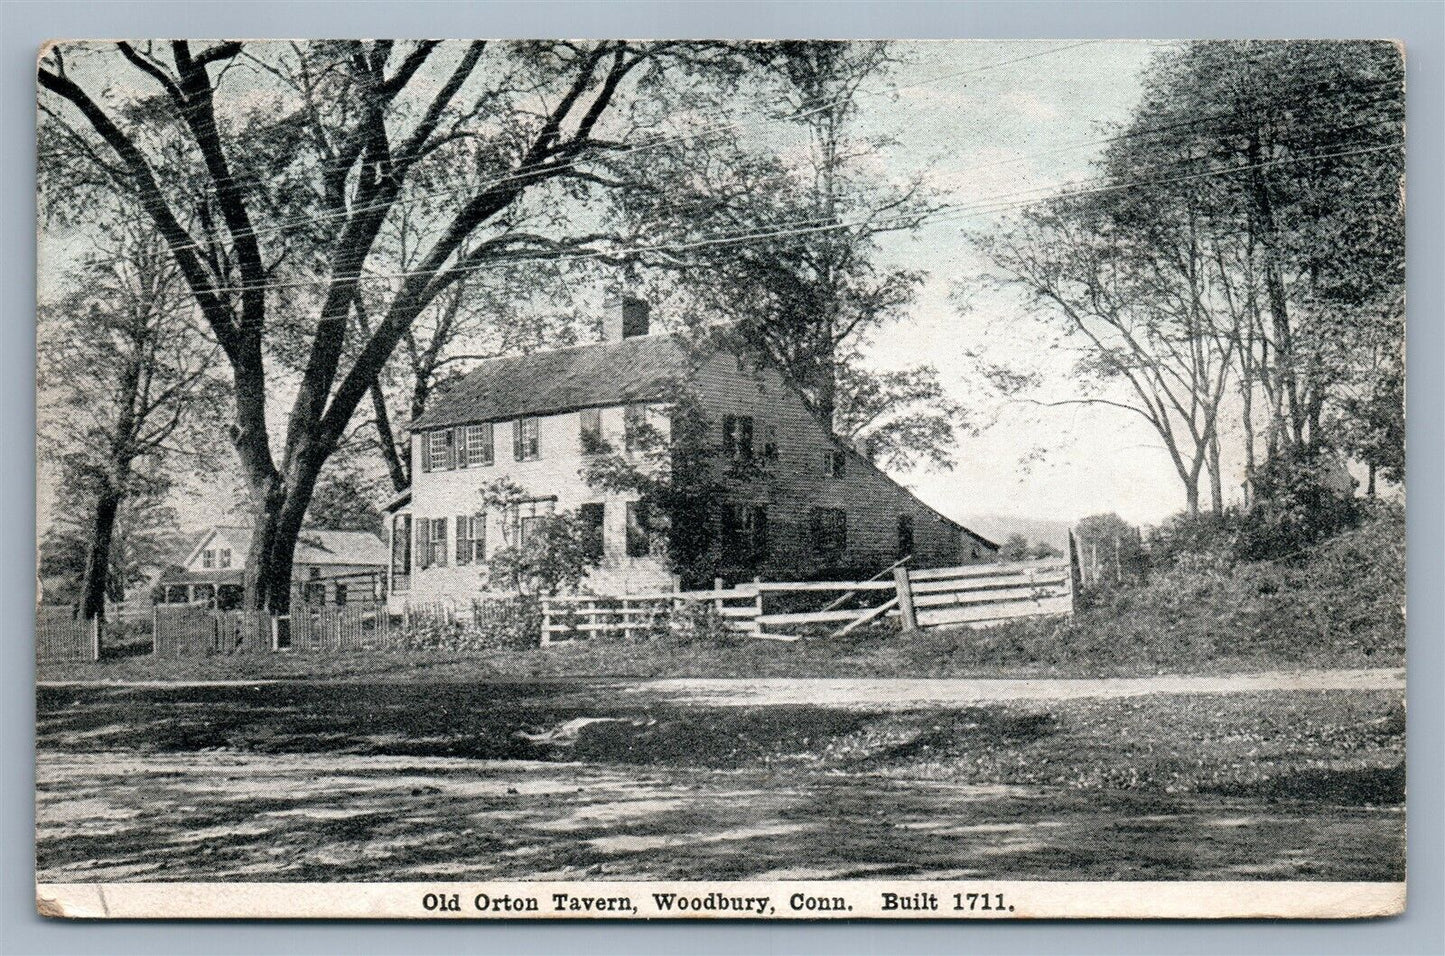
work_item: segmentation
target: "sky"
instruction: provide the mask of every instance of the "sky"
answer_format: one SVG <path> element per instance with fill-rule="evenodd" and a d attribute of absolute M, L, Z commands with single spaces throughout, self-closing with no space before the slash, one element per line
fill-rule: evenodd
<path fill-rule="evenodd" d="M 877 332 L 866 345 L 865 356 L 880 369 L 933 363 L 945 388 L 977 419 L 991 423 L 980 434 L 961 436 L 956 467 L 950 471 L 921 470 L 897 476 L 929 503 L 951 517 L 1006 516 L 1070 522 L 1089 514 L 1113 511 L 1136 523 L 1153 523 L 1183 508 L 1183 492 L 1156 435 L 1142 420 L 1116 409 L 1077 406 L 1049 410 L 1021 402 L 1002 404 L 980 385 L 973 354 L 999 363 L 1024 356 L 1047 370 L 1042 395 L 1051 399 L 1076 395 L 1068 351 L 1054 348 L 1048 327 L 1026 311 L 1014 295 L 982 285 L 989 264 L 972 248 L 964 232 L 997 225 L 997 216 L 974 215 L 925 225 L 913 234 L 895 234 L 883 240 L 883 264 L 921 271 L 926 277 L 907 313 Z M 1125 123 L 1140 94 L 1139 75 L 1163 42 L 1053 40 L 1049 41 L 942 41 L 900 45 L 896 50 L 901 62 L 885 80 L 859 99 L 858 132 L 895 140 L 874 158 L 877 173 L 905 180 L 920 170 L 939 201 L 966 206 L 1000 197 L 1033 199 L 1088 176 L 1107 125 Z M 195 524 L 220 517 L 217 495 L 182 504 Z M 48 256 L 42 236 L 42 295 L 67 247 L 53 241 Z M 740 127 L 735 134 L 768 143 L 782 125 L 759 122 Z M 42 527 L 47 502 L 42 483 Z"/>

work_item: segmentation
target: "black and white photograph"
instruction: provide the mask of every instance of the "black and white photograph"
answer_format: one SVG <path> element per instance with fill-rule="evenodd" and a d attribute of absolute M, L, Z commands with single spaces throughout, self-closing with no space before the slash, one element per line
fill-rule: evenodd
<path fill-rule="evenodd" d="M 1360 917 L 1405 909 L 1405 56 L 1401 43 L 1365 40 L 217 40 L 54 40 L 37 51 L 35 883 L 39 913 L 66 918 L 901 919 Z"/>

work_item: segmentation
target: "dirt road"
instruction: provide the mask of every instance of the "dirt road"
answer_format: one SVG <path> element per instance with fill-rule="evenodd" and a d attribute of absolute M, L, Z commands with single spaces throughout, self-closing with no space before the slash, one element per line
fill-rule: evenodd
<path fill-rule="evenodd" d="M 748 706 L 794 704 L 810 706 L 900 710 L 925 707 L 947 707 L 971 704 L 1086 699 L 1113 699 L 1160 694 L 1227 694 L 1264 691 L 1401 690 L 1406 686 L 1404 669 L 1268 672 L 1218 676 L 1164 675 L 1136 678 L 1065 679 L 869 679 L 865 678 L 675 679 L 645 681 L 624 688 L 622 693 L 648 700 L 712 706 Z"/>

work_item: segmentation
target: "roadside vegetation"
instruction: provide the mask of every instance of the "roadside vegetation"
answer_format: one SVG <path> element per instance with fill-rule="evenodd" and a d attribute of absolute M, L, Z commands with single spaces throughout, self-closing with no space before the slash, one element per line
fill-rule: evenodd
<path fill-rule="evenodd" d="M 522 649 L 504 647 L 383 653 L 244 655 L 159 659 L 144 655 L 89 663 L 45 663 L 38 668 L 41 680 L 336 679 L 403 681 L 527 680 L 576 677 L 915 677 L 1104 676 L 1167 673 L 1223 673 L 1274 669 L 1396 667 L 1404 665 L 1404 510 L 1396 505 L 1373 504 L 1363 509 L 1356 523 L 1323 540 L 1267 560 L 1240 559 L 1230 548 L 1237 537 L 1223 521 L 1203 530 L 1197 524 L 1177 525 L 1149 542 L 1158 562 L 1139 583 L 1120 584 L 1090 593 L 1087 606 L 1071 620 L 1028 620 L 985 629 L 941 629 L 900 635 L 891 622 L 838 638 L 822 636 L 789 643 L 734 637 L 704 626 L 684 634 L 627 641 L 601 640 Z"/>

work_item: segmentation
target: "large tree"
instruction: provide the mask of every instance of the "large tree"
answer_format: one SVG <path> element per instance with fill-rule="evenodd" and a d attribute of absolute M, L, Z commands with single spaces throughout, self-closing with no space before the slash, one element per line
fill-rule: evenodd
<path fill-rule="evenodd" d="M 319 474 L 395 349 L 421 313 L 464 276 L 511 260 L 549 254 L 574 244 L 572 235 L 526 229 L 533 206 L 581 201 L 587 190 L 610 187 L 626 164 L 627 104 L 658 96 L 665 79 L 715 55 L 710 45 L 623 42 L 473 43 L 354 41 L 302 44 L 174 41 L 164 44 L 82 44 L 50 47 L 38 68 L 43 108 L 116 184 L 139 199 L 231 367 L 234 416 L 229 435 L 248 485 L 253 529 L 245 576 L 247 605 L 279 612 L 288 608 L 294 547 Z M 485 172 L 483 180 L 456 190 L 432 219 L 412 269 L 376 274 L 372 258 L 389 218 L 427 189 L 425 171 L 471 165 Z M 276 384 L 266 358 L 277 335 L 296 337 L 304 354 L 279 446 L 274 445 L 268 415 Z M 369 304 L 369 326 L 360 329 L 354 309 L 362 287 L 387 293 Z M 178 158 L 160 146 L 178 140 L 184 145 Z"/>
<path fill-rule="evenodd" d="M 103 614 L 106 599 L 118 600 L 123 587 L 136 581 L 137 568 L 156 557 L 152 552 L 156 533 L 170 530 L 160 518 L 175 519 L 162 503 L 176 473 L 187 465 L 214 462 L 208 426 L 213 428 L 220 394 L 211 376 L 216 350 L 199 329 L 177 273 L 150 224 L 122 203 L 91 207 L 104 223 L 81 267 L 61 279 L 62 291 L 40 309 L 37 337 L 38 386 L 41 397 L 40 452 L 58 470 L 60 494 L 54 505 L 57 521 L 51 543 L 72 554 L 82 541 L 86 556 L 77 571 L 79 608 L 87 619 Z"/>
<path fill-rule="evenodd" d="M 751 46 L 751 96 L 778 105 L 763 144 L 748 135 L 687 141 L 654 164 L 653 176 L 670 187 L 644 194 L 635 207 L 655 250 L 638 258 L 671 274 L 697 306 L 689 312 L 698 324 L 731 323 L 729 338 L 786 374 L 819 421 L 877 463 L 901 468 L 923 463 L 950 467 L 956 428 L 966 425 L 959 407 L 946 399 L 931 365 L 882 372 L 869 365 L 863 347 L 870 336 L 907 312 L 924 275 L 887 264 L 883 246 L 887 236 L 913 234 L 938 206 L 923 185 L 923 168 L 901 178 L 881 173 L 875 160 L 893 144 L 887 137 L 867 133 L 859 117 L 869 96 L 880 94 L 895 63 L 892 44 L 884 42 L 788 41 Z M 666 204 L 660 214 L 653 208 L 659 195 Z"/>

